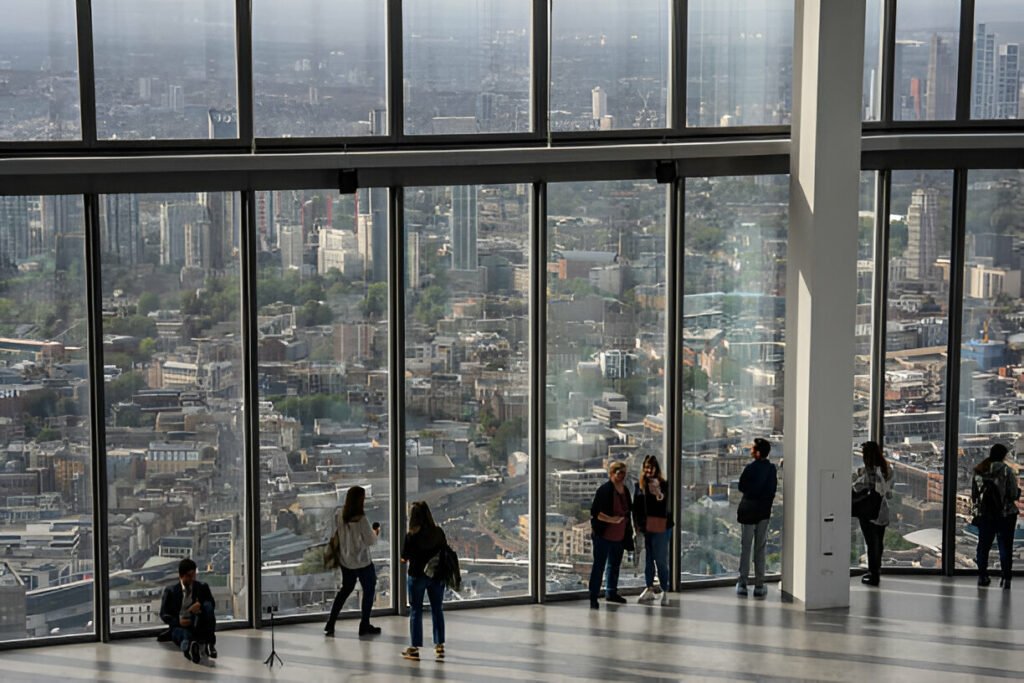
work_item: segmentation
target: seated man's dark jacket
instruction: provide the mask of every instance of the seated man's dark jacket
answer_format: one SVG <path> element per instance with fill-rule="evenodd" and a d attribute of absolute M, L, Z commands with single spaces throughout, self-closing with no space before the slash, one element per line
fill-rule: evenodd
<path fill-rule="evenodd" d="M 180 625 L 180 615 L 183 597 L 183 589 L 180 582 L 176 583 L 164 589 L 161 602 L 160 613 L 160 619 L 172 629 Z M 208 607 L 212 610 L 215 606 L 215 602 L 208 584 L 198 581 L 193 581 L 192 596 L 194 600 L 199 602 L 201 606 Z"/>

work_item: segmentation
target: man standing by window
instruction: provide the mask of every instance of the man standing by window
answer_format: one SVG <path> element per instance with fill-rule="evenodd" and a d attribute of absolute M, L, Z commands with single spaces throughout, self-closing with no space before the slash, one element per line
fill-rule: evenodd
<path fill-rule="evenodd" d="M 742 498 L 737 511 L 737 520 L 742 526 L 740 567 L 736 591 L 739 596 L 744 597 L 748 595 L 747 587 L 751 550 L 753 544 L 755 575 L 754 598 L 764 598 L 768 591 L 764 584 L 767 531 L 773 502 L 777 489 L 777 467 L 767 459 L 772 445 L 764 438 L 755 438 L 750 451 L 753 461 L 744 468 L 739 481 L 739 488 Z"/>

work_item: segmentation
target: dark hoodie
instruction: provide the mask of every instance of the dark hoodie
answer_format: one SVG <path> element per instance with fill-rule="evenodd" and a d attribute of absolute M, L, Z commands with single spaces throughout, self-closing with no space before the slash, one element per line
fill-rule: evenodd
<path fill-rule="evenodd" d="M 742 524 L 754 524 L 770 518 L 773 502 L 777 489 L 777 473 L 776 466 L 763 456 L 748 464 L 742 472 L 739 483 L 739 490 L 743 495 L 737 511 L 737 521 Z"/>

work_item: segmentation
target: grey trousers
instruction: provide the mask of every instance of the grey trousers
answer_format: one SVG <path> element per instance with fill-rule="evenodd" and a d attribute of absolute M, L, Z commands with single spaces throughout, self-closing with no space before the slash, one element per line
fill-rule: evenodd
<path fill-rule="evenodd" d="M 764 586 L 765 568 L 765 557 L 767 533 L 769 520 L 765 519 L 755 524 L 743 524 L 741 542 L 742 546 L 740 559 L 738 584 L 746 586 L 748 582 L 751 548 L 753 543 L 755 578 L 755 587 Z"/>

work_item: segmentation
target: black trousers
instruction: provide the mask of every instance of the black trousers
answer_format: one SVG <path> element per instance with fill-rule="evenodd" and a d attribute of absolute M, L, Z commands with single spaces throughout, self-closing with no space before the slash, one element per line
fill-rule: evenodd
<path fill-rule="evenodd" d="M 878 525 L 870 521 L 863 519 L 859 519 L 860 526 L 866 542 L 867 548 L 868 572 L 871 576 L 878 577 L 880 573 L 881 560 L 884 544 L 884 538 L 886 526 Z"/>

